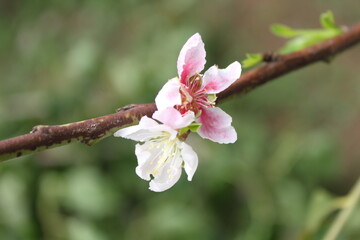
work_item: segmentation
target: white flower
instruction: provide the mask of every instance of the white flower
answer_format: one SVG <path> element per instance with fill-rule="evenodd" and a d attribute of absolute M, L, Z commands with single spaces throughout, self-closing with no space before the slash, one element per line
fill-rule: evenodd
<path fill-rule="evenodd" d="M 146 116 L 142 117 L 138 125 L 125 128 L 116 132 L 113 136 L 128 138 L 136 141 L 143 142 L 143 144 L 137 144 L 135 152 L 138 160 L 138 164 L 136 171 L 138 176 L 145 180 L 150 181 L 150 190 L 158 192 L 165 191 L 174 185 L 180 178 L 183 166 L 188 176 L 188 180 L 191 181 L 198 164 L 198 159 L 197 155 L 189 145 L 179 139 L 178 133 L 177 129 L 182 128 L 188 126 L 194 119 L 193 114 L 186 114 L 183 116 L 174 109 L 174 115 L 170 120 L 168 117 L 170 115 L 157 112 L 153 116 L 165 123 L 168 120 L 172 122 L 172 127 L 170 127 L 168 123 L 162 124 Z M 171 128 L 176 125 L 176 129 Z M 169 108 L 167 111 L 171 111 Z M 151 174 L 153 178 L 151 179 Z"/>

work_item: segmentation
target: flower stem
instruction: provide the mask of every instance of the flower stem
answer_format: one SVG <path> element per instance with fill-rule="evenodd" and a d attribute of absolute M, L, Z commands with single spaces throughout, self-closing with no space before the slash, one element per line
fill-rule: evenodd
<path fill-rule="evenodd" d="M 343 207 L 341 211 L 335 219 L 327 233 L 323 239 L 324 240 L 335 240 L 339 234 L 343 227 L 345 223 L 353 211 L 360 197 L 360 176 L 349 194 L 346 198 L 346 200 Z"/>

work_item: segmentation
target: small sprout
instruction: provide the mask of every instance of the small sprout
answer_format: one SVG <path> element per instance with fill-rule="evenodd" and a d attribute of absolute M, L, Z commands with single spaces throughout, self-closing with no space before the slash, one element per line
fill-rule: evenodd
<path fill-rule="evenodd" d="M 339 30 L 339 28 L 340 27 L 336 26 L 334 16 L 332 12 L 331 11 L 327 11 L 327 12 L 321 14 L 320 17 L 320 22 L 324 29 L 330 29 Z"/>
<path fill-rule="evenodd" d="M 286 38 L 291 38 L 279 51 L 280 54 L 286 54 L 301 50 L 305 48 L 334 37 L 342 33 L 343 32 L 335 23 L 334 17 L 332 11 L 328 11 L 320 15 L 320 23 L 323 28 L 319 29 L 293 29 L 287 26 L 280 24 L 275 24 L 270 27 L 271 32 L 278 36 Z"/>
<path fill-rule="evenodd" d="M 260 54 L 246 54 L 246 59 L 244 59 L 241 63 L 243 68 L 247 68 L 255 66 L 257 64 L 262 62 L 263 60 L 263 56 Z"/>
<path fill-rule="evenodd" d="M 193 122 L 195 123 L 190 124 L 188 127 L 191 132 L 197 132 L 201 126 L 203 124 L 199 123 Z"/>
<path fill-rule="evenodd" d="M 179 130 L 179 134 L 180 136 L 188 132 L 189 131 L 196 133 L 202 125 L 203 124 L 199 123 L 194 122 L 190 124 L 190 125 Z"/>
<path fill-rule="evenodd" d="M 291 28 L 285 25 L 281 24 L 274 24 L 270 26 L 270 29 L 272 33 L 280 37 L 291 38 L 297 36 L 297 32 Z"/>

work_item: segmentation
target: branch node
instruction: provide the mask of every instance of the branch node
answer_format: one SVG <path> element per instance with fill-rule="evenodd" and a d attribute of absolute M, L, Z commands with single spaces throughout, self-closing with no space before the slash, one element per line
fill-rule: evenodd
<path fill-rule="evenodd" d="M 281 59 L 281 55 L 278 54 L 274 52 L 266 52 L 262 54 L 263 62 L 272 62 L 279 61 Z"/>
<path fill-rule="evenodd" d="M 49 129 L 49 125 L 36 125 L 38 126 L 34 126 L 30 132 L 30 133 L 34 133 L 41 132 L 39 133 L 49 134 L 50 131 L 47 129 Z"/>
<path fill-rule="evenodd" d="M 137 104 L 130 104 L 128 105 L 127 105 L 123 107 L 117 109 L 116 112 L 122 112 L 127 111 L 137 106 Z"/>

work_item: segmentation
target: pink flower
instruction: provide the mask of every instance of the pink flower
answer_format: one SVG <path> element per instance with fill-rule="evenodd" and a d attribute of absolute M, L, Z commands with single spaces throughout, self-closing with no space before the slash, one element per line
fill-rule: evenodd
<path fill-rule="evenodd" d="M 228 87 L 236 80 L 240 77 L 241 71 L 241 67 L 240 63 L 236 61 L 224 69 L 220 69 L 215 65 L 211 67 L 202 75 L 199 73 L 204 69 L 206 52 L 200 35 L 197 33 L 190 37 L 181 50 L 178 59 L 177 64 L 178 74 L 179 78 L 174 78 L 168 81 L 159 92 L 155 100 L 158 109 L 161 110 L 173 107 L 183 114 L 192 111 L 198 117 L 197 121 L 202 124 L 198 132 L 200 136 L 220 143 L 234 143 L 237 139 L 237 135 L 235 129 L 231 126 L 232 118 L 219 108 L 215 107 L 215 95 Z"/>

